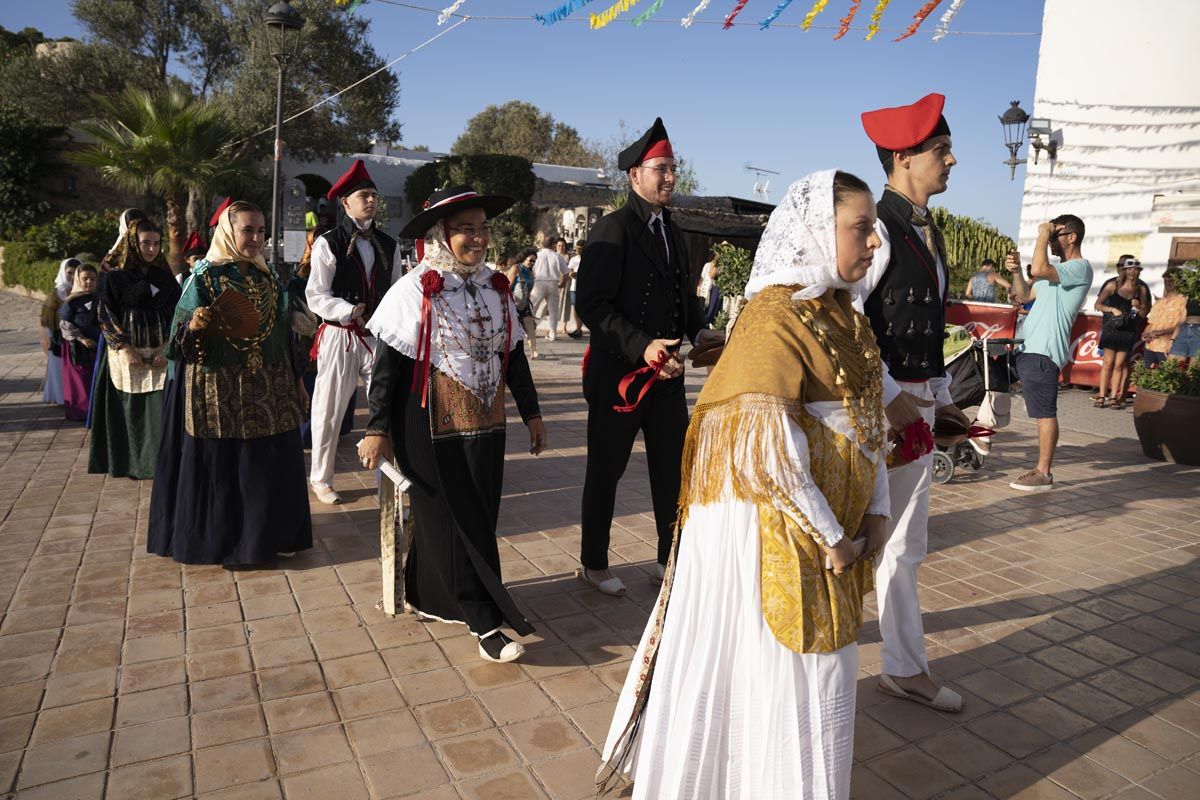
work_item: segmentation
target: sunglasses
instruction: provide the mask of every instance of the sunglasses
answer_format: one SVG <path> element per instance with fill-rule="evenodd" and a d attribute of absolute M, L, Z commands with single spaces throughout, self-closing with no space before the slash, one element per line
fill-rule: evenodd
<path fill-rule="evenodd" d="M 1142 267 L 1140 261 L 1136 260 L 1127 261 L 1118 267 L 1120 269 L 1128 269 L 1132 268 L 1141 269 Z"/>

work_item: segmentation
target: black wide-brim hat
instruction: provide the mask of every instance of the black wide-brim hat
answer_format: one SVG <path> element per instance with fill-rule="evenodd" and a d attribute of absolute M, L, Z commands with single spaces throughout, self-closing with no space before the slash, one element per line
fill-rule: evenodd
<path fill-rule="evenodd" d="M 408 239 L 423 239 L 428 231 L 436 222 L 461 211 L 476 208 L 483 209 L 488 219 L 493 218 L 508 209 L 517 201 L 513 198 L 501 195 L 484 195 L 477 193 L 470 185 L 458 185 L 435 191 L 425 203 L 425 209 L 406 224 L 400 232 L 400 237 Z"/>

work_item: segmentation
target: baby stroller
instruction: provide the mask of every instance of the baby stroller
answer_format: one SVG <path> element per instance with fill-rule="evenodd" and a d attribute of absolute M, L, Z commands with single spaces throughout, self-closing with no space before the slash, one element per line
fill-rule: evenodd
<path fill-rule="evenodd" d="M 935 449 L 932 459 L 932 481 L 940 485 L 949 482 L 958 470 L 978 471 L 990 451 L 991 439 L 996 430 L 1009 424 L 1009 394 L 1013 380 L 1013 347 L 1024 340 L 1008 338 L 991 338 L 975 339 L 960 328 L 951 330 L 947 345 L 946 370 L 951 379 L 949 390 L 954 404 L 961 409 L 979 406 L 976 421 L 965 430 L 951 418 L 943 417 L 935 418 L 934 433 Z"/>

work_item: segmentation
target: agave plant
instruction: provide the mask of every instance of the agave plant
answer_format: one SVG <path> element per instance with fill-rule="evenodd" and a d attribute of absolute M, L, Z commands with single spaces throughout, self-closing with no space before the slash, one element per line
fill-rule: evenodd
<path fill-rule="evenodd" d="M 123 190 L 158 194 L 165 202 L 167 213 L 168 260 L 174 270 L 183 265 L 182 249 L 187 232 L 185 214 L 188 191 L 197 190 L 203 194 L 234 193 L 254 183 L 258 166 L 248 158 L 249 148 L 240 142 L 245 133 L 226 111 L 177 87 L 152 92 L 132 87 L 115 97 L 98 99 L 104 112 L 99 120 L 77 125 L 97 141 L 71 157 L 75 163 L 96 168 L 105 181 Z"/>

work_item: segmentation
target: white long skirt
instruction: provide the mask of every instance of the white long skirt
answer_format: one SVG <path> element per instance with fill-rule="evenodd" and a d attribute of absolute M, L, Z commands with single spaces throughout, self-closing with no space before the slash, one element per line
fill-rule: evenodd
<path fill-rule="evenodd" d="M 800 654 L 778 643 L 765 621 L 761 609 L 758 510 L 752 503 L 730 502 L 692 509 L 681 536 L 673 583 L 647 703 L 624 772 L 634 782 L 633 797 L 660 800 L 843 800 L 849 797 L 858 660 L 857 643 L 828 654 Z M 619 700 L 603 757 L 608 761 L 627 726 L 635 704 L 635 686 L 655 620 L 652 615 Z"/>

